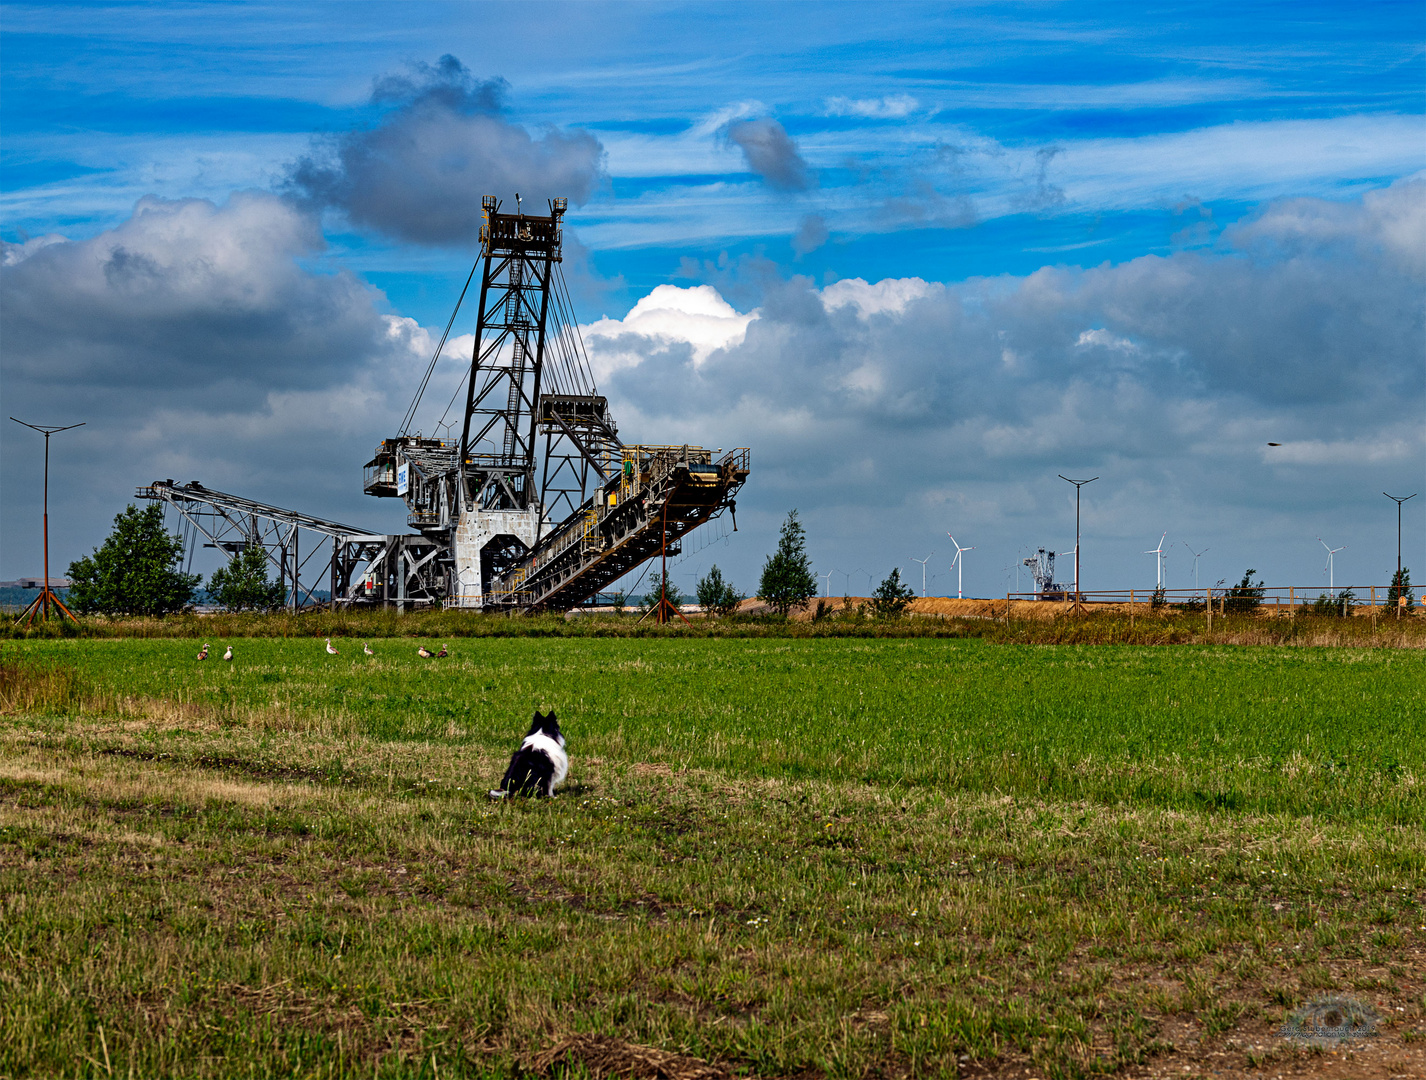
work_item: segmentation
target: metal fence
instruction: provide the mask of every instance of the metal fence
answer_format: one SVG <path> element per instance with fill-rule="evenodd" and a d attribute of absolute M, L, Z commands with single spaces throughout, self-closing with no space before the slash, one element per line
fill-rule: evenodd
<path fill-rule="evenodd" d="M 1081 606 L 1131 605 L 1135 608 L 1206 612 L 1211 609 L 1215 614 L 1227 614 L 1250 609 L 1257 613 L 1289 617 L 1305 614 L 1341 615 L 1366 615 L 1399 609 L 1404 612 L 1419 613 L 1422 609 L 1417 605 L 1407 603 L 1408 596 L 1391 597 L 1392 587 L 1388 585 L 1351 585 L 1326 589 L 1320 586 L 1254 586 L 1249 588 L 1222 586 L 1193 589 L 1064 590 L 1056 589 L 1040 592 L 1006 592 L 1005 600 L 1038 601 Z"/>

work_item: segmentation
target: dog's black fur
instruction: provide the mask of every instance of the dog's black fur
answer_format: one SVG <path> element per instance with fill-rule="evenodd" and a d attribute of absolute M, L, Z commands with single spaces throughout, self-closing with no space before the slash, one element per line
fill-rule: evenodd
<path fill-rule="evenodd" d="M 568 769 L 568 757 L 564 750 L 565 740 L 560 730 L 555 713 L 551 711 L 546 717 L 536 712 L 520 748 L 514 753 L 498 790 L 507 794 L 531 794 L 548 797 L 553 795 L 555 786 L 564 780 Z"/>

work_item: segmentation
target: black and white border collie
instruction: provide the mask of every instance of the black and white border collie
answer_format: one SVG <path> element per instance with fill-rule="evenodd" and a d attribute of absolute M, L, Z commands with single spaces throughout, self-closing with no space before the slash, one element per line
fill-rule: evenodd
<path fill-rule="evenodd" d="M 501 798 L 514 794 L 533 794 L 552 798 L 556 786 L 565 780 L 568 770 L 568 757 L 555 713 L 551 711 L 546 717 L 536 712 L 530 727 L 520 747 L 513 755 L 499 788 L 490 792 L 491 797 Z"/>

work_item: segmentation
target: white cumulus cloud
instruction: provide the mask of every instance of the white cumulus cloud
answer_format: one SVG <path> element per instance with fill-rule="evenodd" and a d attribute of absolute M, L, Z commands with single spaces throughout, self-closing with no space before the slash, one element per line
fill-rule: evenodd
<path fill-rule="evenodd" d="M 664 349 L 685 347 L 695 366 L 703 363 L 714 351 L 742 344 L 749 324 L 759 317 L 756 313 L 741 314 L 709 284 L 686 288 L 672 285 L 659 285 L 647 296 L 641 299 L 622 320 L 605 318 L 581 328 L 597 380 L 620 368 L 640 363 L 649 345 Z"/>
<path fill-rule="evenodd" d="M 823 289 L 820 295 L 823 306 L 829 312 L 845 306 L 852 306 L 863 320 L 873 315 L 886 313 L 901 314 L 912 302 L 931 296 L 942 287 L 913 276 L 913 278 L 887 279 L 872 284 L 861 278 L 852 278 L 836 282 Z"/>

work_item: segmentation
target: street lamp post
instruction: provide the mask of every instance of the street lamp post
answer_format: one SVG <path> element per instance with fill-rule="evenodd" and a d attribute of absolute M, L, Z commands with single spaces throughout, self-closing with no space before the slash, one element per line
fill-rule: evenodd
<path fill-rule="evenodd" d="M 1075 576 L 1074 581 L 1075 603 L 1076 609 L 1080 608 L 1081 603 L 1080 590 L 1080 492 L 1082 487 L 1100 478 L 1098 476 L 1087 480 L 1074 480 L 1059 474 L 1060 478 L 1076 486 L 1076 539 L 1074 551 L 1075 559 Z"/>
<path fill-rule="evenodd" d="M 1384 495 L 1396 503 L 1398 507 L 1398 543 L 1397 574 L 1400 575 L 1402 567 L 1401 527 L 1402 523 L 1401 510 L 1402 504 L 1412 498 L 1416 497 L 1417 492 L 1409 496 L 1401 497 L 1391 496 L 1390 494 L 1383 492 Z"/>
<path fill-rule="evenodd" d="M 1388 493 L 1382 492 L 1385 496 L 1394 501 L 1398 507 L 1398 542 L 1397 573 L 1392 585 L 1397 586 L 1398 596 L 1397 618 L 1401 615 L 1401 606 L 1404 602 L 1405 590 L 1400 587 L 1402 583 L 1402 543 L 1401 538 L 1402 516 L 1402 504 L 1412 498 L 1416 497 L 1416 493 L 1403 497 L 1392 496 Z"/>
<path fill-rule="evenodd" d="M 45 453 L 43 499 L 44 587 L 39 595 L 20 617 L 19 622 L 32 622 L 37 613 L 47 621 L 51 605 L 55 606 L 73 621 L 78 621 L 50 588 L 48 545 L 48 515 L 47 508 L 49 441 L 51 434 L 85 425 L 84 423 L 62 426 L 34 425 L 12 417 L 12 421 L 40 432 L 45 436 Z"/>

